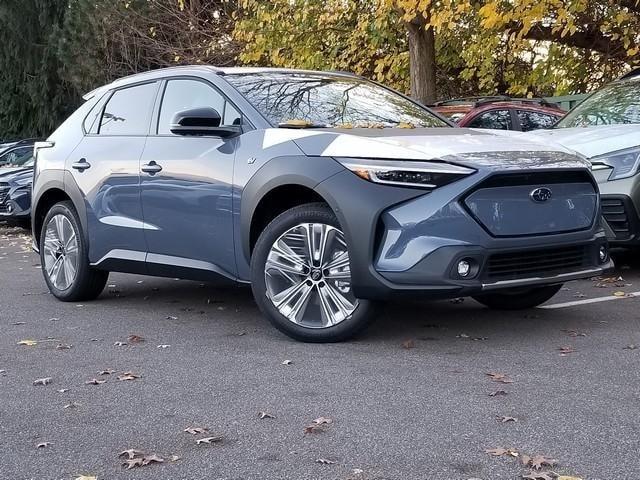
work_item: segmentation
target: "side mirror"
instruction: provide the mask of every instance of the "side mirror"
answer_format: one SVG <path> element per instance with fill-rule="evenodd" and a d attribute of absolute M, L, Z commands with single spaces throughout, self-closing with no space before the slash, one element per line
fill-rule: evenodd
<path fill-rule="evenodd" d="M 214 109 L 210 107 L 199 108 L 191 109 L 176 113 L 173 118 L 170 126 L 170 130 L 173 134 L 189 136 L 191 135 L 202 136 L 207 136 L 230 137 L 241 133 L 241 126 L 220 126 L 222 120 L 220 114 Z"/>

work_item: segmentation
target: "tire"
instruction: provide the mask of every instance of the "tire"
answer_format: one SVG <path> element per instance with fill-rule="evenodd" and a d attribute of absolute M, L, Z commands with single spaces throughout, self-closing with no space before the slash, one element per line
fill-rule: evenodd
<path fill-rule="evenodd" d="M 109 272 L 93 269 L 89 263 L 87 246 L 81 229 L 80 222 L 72 202 L 65 201 L 56 204 L 48 211 L 43 223 L 40 238 L 40 255 L 43 274 L 50 292 L 59 300 L 69 302 L 92 300 L 98 297 L 107 283 Z M 62 237 L 55 235 L 59 230 L 63 231 Z M 54 246 L 58 246 L 55 254 L 51 253 Z M 74 251 L 76 263 L 73 265 Z M 61 247 L 62 242 L 66 244 L 65 248 Z M 54 276 L 54 270 L 59 274 Z M 59 241 L 63 237 L 64 242 Z"/>
<path fill-rule="evenodd" d="M 348 249 L 335 214 L 325 203 L 310 203 L 287 210 L 272 221 L 259 236 L 252 255 L 251 264 L 252 291 L 259 309 L 276 328 L 293 339 L 305 342 L 338 342 L 352 338 L 372 321 L 373 301 L 356 299 L 351 291 Z M 315 250 L 320 259 L 312 260 L 306 232 L 314 232 L 313 237 L 324 247 Z M 297 293 L 285 301 L 290 295 L 293 287 L 298 288 Z M 278 252 L 286 252 L 288 256 L 280 256 Z"/>
<path fill-rule="evenodd" d="M 534 308 L 544 303 L 549 300 L 562 288 L 562 284 L 556 285 L 538 287 L 527 289 L 515 289 L 501 293 L 495 293 L 473 296 L 476 301 L 492 309 L 499 310 L 520 310 Z"/>

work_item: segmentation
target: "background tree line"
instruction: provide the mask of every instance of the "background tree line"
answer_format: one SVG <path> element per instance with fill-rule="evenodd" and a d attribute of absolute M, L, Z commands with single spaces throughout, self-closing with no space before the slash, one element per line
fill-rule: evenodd
<path fill-rule="evenodd" d="M 177 64 L 253 65 L 346 70 L 390 84 L 424 102 L 461 95 L 503 94 L 536 96 L 587 92 L 640 64 L 640 0 L 177 0 L 3 0 L 0 4 L 0 138 L 48 135 L 81 101 L 82 94 L 119 76 Z"/>

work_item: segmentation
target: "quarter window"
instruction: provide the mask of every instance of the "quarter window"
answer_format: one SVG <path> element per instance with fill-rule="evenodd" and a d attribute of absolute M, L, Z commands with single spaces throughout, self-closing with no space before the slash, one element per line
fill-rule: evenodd
<path fill-rule="evenodd" d="M 99 134 L 104 135 L 127 135 L 132 136 L 147 135 L 149 126 L 149 119 L 155 97 L 157 84 L 156 82 L 146 84 L 138 85 L 118 90 L 113 94 L 107 103 L 101 118 Z"/>
<path fill-rule="evenodd" d="M 482 113 L 477 116 L 468 124 L 466 126 L 470 128 L 499 129 L 504 130 L 511 130 L 511 119 L 509 110 L 493 110 Z"/>
<path fill-rule="evenodd" d="M 531 130 L 551 128 L 557 121 L 557 117 L 547 114 L 531 111 L 516 111 L 521 125 L 521 130 L 526 132 Z"/>
<path fill-rule="evenodd" d="M 240 125 L 242 120 L 241 114 L 226 100 L 224 96 L 211 86 L 201 81 L 186 79 L 177 79 L 168 81 L 163 97 L 158 126 L 158 134 L 165 135 L 171 134 L 170 127 L 171 122 L 175 114 L 186 110 L 205 107 L 209 107 L 215 109 L 220 115 L 222 119 L 222 125 Z"/>

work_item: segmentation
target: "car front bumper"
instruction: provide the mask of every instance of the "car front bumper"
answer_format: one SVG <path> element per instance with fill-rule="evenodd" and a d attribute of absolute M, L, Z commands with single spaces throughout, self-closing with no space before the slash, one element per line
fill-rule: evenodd
<path fill-rule="evenodd" d="M 31 208 L 31 195 L 30 188 L 20 187 L 12 187 L 1 193 L 0 196 L 0 219 L 7 219 L 24 220 L 30 218 Z"/>
<path fill-rule="evenodd" d="M 366 182 L 346 170 L 322 182 L 315 189 L 328 200 L 338 217 L 350 248 L 352 288 L 358 298 L 379 299 L 397 295 L 410 295 L 434 299 L 467 296 L 513 288 L 559 284 L 568 281 L 600 275 L 614 267 L 608 255 L 607 239 L 598 219 L 599 206 L 596 188 L 592 216 L 584 228 L 557 233 L 510 235 L 496 235 L 465 206 L 465 201 L 491 174 L 476 174 L 426 194 L 424 190 L 393 187 Z M 458 274 L 457 265 L 464 260 L 470 264 L 470 274 L 463 278 Z M 525 218 L 520 227 L 526 232 L 537 220 Z M 604 260 L 599 259 L 601 247 L 606 253 Z M 501 228 L 498 223 L 491 228 Z"/>

